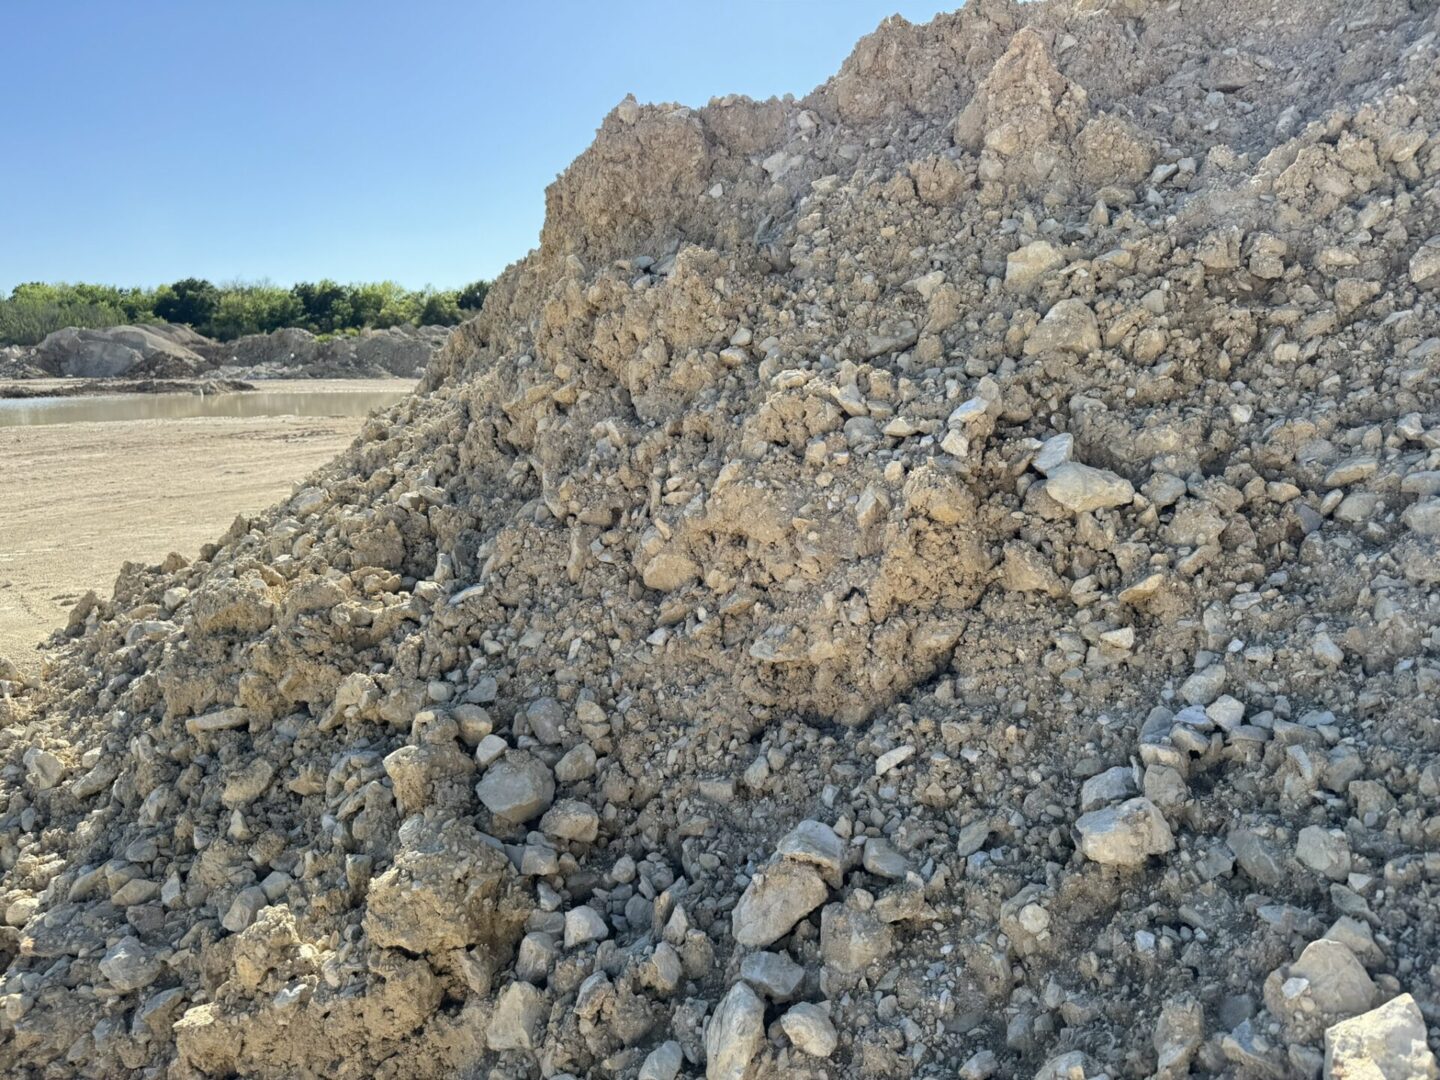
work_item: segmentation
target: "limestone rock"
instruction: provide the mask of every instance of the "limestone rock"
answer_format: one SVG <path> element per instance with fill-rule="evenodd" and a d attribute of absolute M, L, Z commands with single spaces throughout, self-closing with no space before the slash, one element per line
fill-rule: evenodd
<path fill-rule="evenodd" d="M 512 865 L 501 850 L 484 841 L 469 824 L 459 820 L 436 825 L 417 816 L 407 820 L 398 832 L 401 845 L 393 866 L 370 882 L 363 925 L 372 943 L 383 947 L 404 949 L 414 954 L 439 954 L 474 945 L 509 946 L 520 937 L 519 931 L 534 902 L 527 899 Z"/>
<path fill-rule="evenodd" d="M 797 922 L 823 903 L 828 895 L 827 885 L 816 866 L 787 859 L 783 859 L 758 869 L 732 913 L 732 931 L 737 944 L 753 947 L 766 947 L 789 933 Z"/>
<path fill-rule="evenodd" d="M 642 1063 L 636 1080 L 675 1080 L 684 1062 L 683 1051 L 678 1041 L 670 1040 L 655 1048 Z"/>
<path fill-rule="evenodd" d="M 1429 289 L 1440 286 L 1440 235 L 1432 237 L 1420 246 L 1409 261 L 1409 274 L 1414 285 L 1422 289 Z"/>
<path fill-rule="evenodd" d="M 600 817 L 592 806 L 578 800 L 568 799 L 556 802 L 545 813 L 540 822 L 541 831 L 557 840 L 592 843 L 597 839 Z"/>
<path fill-rule="evenodd" d="M 808 1003 L 801 1003 L 791 1007 L 780 1019 L 782 1029 L 793 1045 L 811 1057 L 828 1058 L 838 1046 L 838 1036 L 826 1010 L 820 1006 Z"/>
<path fill-rule="evenodd" d="M 732 986 L 716 1007 L 705 1031 L 706 1080 L 742 1080 L 764 1041 L 764 1004 L 747 984 L 740 982 Z"/>
<path fill-rule="evenodd" d="M 805 976 L 805 969 L 786 954 L 766 951 L 748 953 L 741 962 L 741 977 L 762 994 L 774 1001 L 781 1002 L 790 1000 L 799 988 Z"/>
<path fill-rule="evenodd" d="M 1045 491 L 1054 501 L 1074 513 L 1080 513 L 1129 504 L 1134 497 L 1134 490 L 1129 481 L 1107 470 L 1096 469 L 1070 460 L 1052 469 L 1045 483 Z"/>
<path fill-rule="evenodd" d="M 1018 248 L 1007 256 L 1006 263 L 1005 282 L 1006 288 L 1016 292 L 1028 292 L 1046 273 L 1064 264 L 1064 257 L 1047 241 L 1037 240 Z"/>
<path fill-rule="evenodd" d="M 890 927 L 871 912 L 843 904 L 831 903 L 822 910 L 820 950 L 826 966 L 844 975 L 856 975 L 862 973 L 872 964 L 888 955 L 893 947 L 893 935 Z"/>
<path fill-rule="evenodd" d="M 64 776 L 65 770 L 63 762 L 54 754 L 39 748 L 31 748 L 25 752 L 23 759 L 26 782 L 34 791 L 46 791 L 56 786 Z"/>
<path fill-rule="evenodd" d="M 1100 349 L 1101 342 L 1097 321 L 1090 307 L 1081 299 L 1067 298 L 1054 304 L 1025 341 L 1024 352 L 1028 356 L 1049 352 L 1068 352 L 1085 356 Z"/>
<path fill-rule="evenodd" d="M 136 937 L 124 937 L 117 942 L 105 953 L 98 966 L 101 974 L 119 991 L 130 992 L 142 989 L 152 984 L 159 976 L 164 966 Z"/>
<path fill-rule="evenodd" d="M 1351 951 L 1341 943 L 1322 938 L 1309 944 L 1289 969 L 1289 979 L 1305 979 L 1309 986 L 1296 989 L 1306 994 L 1322 1015 L 1340 1017 L 1354 1016 L 1369 1009 L 1378 993 L 1377 987 Z"/>
<path fill-rule="evenodd" d="M 495 815 L 515 823 L 527 822 L 540 815 L 552 804 L 555 788 L 553 773 L 543 761 L 525 751 L 509 751 L 503 759 L 488 768 L 476 787 L 476 793 L 482 803 Z"/>
<path fill-rule="evenodd" d="M 1378 1008 L 1335 1024 L 1325 1031 L 1325 1080 L 1435 1080 L 1440 1074 L 1436 1059 L 1428 1045 L 1426 1024 L 1415 999 L 1409 994 L 1401 994 Z"/>
<path fill-rule="evenodd" d="M 1165 854 L 1174 849 L 1175 841 L 1162 813 L 1146 798 L 1132 798 L 1119 805 L 1087 813 L 1078 819 L 1076 827 L 1081 837 L 1080 849 L 1088 858 L 1104 864 L 1127 867 L 1143 865 L 1148 856 Z"/>
<path fill-rule="evenodd" d="M 548 1016 L 549 1008 L 542 991 L 529 983 L 516 981 L 511 983 L 501 992 L 486 1032 L 486 1043 L 491 1050 L 533 1050 L 537 1047 Z"/>

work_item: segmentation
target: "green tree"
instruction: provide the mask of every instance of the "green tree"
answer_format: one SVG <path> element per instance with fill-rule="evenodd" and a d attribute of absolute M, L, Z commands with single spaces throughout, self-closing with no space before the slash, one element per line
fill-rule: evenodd
<path fill-rule="evenodd" d="M 491 283 L 484 280 L 478 280 L 465 286 L 458 292 L 457 299 L 458 308 L 465 312 L 474 312 L 479 310 L 482 306 L 490 288 Z"/>
<path fill-rule="evenodd" d="M 457 294 L 453 291 L 435 291 L 426 293 L 417 321 L 419 325 L 456 325 L 461 321 L 462 317 L 457 301 Z"/>
<path fill-rule="evenodd" d="M 252 284 L 234 283 L 222 287 L 216 312 L 204 329 L 205 333 L 219 340 L 230 340 L 248 334 L 266 333 L 284 327 L 296 325 L 304 315 L 301 305 L 291 292 L 267 283 Z"/>
<path fill-rule="evenodd" d="M 219 307 L 220 291 L 206 279 L 186 278 L 158 290 L 153 310 L 158 317 L 172 323 L 181 323 L 197 328 L 207 325 Z"/>
<path fill-rule="evenodd" d="M 317 283 L 298 283 L 290 290 L 300 302 L 308 328 L 318 333 L 332 333 L 352 326 L 352 311 L 348 289 L 333 281 L 324 279 Z"/>

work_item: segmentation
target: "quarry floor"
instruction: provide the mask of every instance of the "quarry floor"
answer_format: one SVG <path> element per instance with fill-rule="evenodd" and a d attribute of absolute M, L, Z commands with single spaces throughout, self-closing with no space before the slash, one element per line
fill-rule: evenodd
<path fill-rule="evenodd" d="M 39 663 L 38 642 L 63 624 L 73 603 L 90 588 L 106 598 L 124 561 L 160 562 L 173 550 L 193 560 L 202 544 L 219 539 L 238 514 L 254 514 L 289 494 L 296 484 L 343 449 L 359 431 L 363 416 L 281 416 L 127 420 L 0 428 L 0 653 L 27 668 Z M 375 389 L 377 382 L 356 380 L 349 387 Z M 346 387 L 342 381 L 327 381 L 309 387 Z"/>

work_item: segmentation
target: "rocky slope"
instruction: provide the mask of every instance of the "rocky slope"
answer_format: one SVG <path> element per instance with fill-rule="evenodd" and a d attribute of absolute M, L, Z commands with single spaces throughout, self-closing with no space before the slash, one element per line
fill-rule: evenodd
<path fill-rule="evenodd" d="M 922 27 L 889 20 L 804 101 L 715 100 L 702 109 L 622 103 L 550 192 L 541 248 L 507 272 L 429 368 L 423 393 L 370 422 L 355 446 L 286 503 L 233 529 L 196 561 L 126 567 L 111 599 L 82 602 L 40 686 L 9 679 L 0 786 L 4 917 L 0 1067 L 18 1076 L 955 1077 L 1435 1077 L 1427 1030 L 1440 1021 L 1440 551 L 1440 19 L 1433 4 L 1206 0 L 1015 4 L 983 0 Z"/>

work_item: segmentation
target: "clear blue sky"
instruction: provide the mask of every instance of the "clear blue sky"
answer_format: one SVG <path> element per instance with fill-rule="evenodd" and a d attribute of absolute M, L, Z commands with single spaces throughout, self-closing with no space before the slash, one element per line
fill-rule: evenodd
<path fill-rule="evenodd" d="M 348 281 L 392 278 L 407 286 L 451 287 L 494 274 L 537 243 L 545 186 L 589 143 L 602 117 L 625 95 L 699 106 L 718 94 L 803 95 L 834 72 L 857 40 L 893 11 L 920 22 L 960 0 L 652 0 L 489 3 L 433 0 L 198 0 L 5 0 L 0 27 L 0 99 L 5 115 L 0 181 L 0 295 L 27 279 L 153 285 L 185 277 Z"/>

